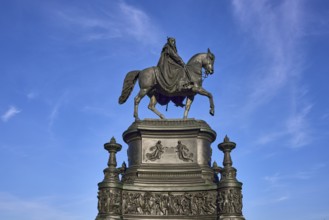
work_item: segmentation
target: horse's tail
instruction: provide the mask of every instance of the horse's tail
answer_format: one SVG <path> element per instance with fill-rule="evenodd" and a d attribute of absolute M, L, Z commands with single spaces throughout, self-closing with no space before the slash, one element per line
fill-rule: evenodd
<path fill-rule="evenodd" d="M 130 71 L 126 76 L 124 80 L 124 82 L 121 95 L 119 98 L 119 104 L 124 104 L 130 95 L 138 78 L 140 72 L 139 70 L 137 71 Z"/>

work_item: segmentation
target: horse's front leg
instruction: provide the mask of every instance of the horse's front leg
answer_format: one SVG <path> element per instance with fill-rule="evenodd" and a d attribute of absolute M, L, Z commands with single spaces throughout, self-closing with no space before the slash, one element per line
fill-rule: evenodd
<path fill-rule="evenodd" d="M 192 91 L 204 96 L 206 96 L 209 98 L 210 106 L 210 110 L 209 112 L 213 117 L 215 112 L 214 108 L 215 108 L 212 94 L 206 90 L 201 87 L 194 87 L 193 86 Z"/>
<path fill-rule="evenodd" d="M 187 96 L 186 104 L 184 113 L 184 117 L 182 118 L 187 119 L 190 108 L 192 103 L 194 99 L 194 96 Z"/>

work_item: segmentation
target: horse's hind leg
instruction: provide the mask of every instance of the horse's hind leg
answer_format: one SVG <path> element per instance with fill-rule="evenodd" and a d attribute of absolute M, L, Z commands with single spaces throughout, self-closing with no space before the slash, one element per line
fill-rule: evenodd
<path fill-rule="evenodd" d="M 140 89 L 139 93 L 137 95 L 134 100 L 134 114 L 135 120 L 140 120 L 138 116 L 138 107 L 141 100 L 147 93 L 150 90 L 148 89 Z"/>
<path fill-rule="evenodd" d="M 190 108 L 192 103 L 194 99 L 194 96 L 188 96 L 186 102 L 185 110 L 184 113 L 184 117 L 182 118 L 187 119 Z"/>
<path fill-rule="evenodd" d="M 150 99 L 150 104 L 149 102 L 148 108 L 156 114 L 162 119 L 165 119 L 164 115 L 159 112 L 155 107 L 155 106 L 157 103 L 157 102 L 156 98 L 153 94 Z"/>

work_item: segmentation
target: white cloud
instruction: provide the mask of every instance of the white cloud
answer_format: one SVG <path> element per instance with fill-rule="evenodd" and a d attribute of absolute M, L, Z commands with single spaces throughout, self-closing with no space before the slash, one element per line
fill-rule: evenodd
<path fill-rule="evenodd" d="M 303 107 L 297 108 L 298 111 L 291 114 L 277 131 L 266 133 L 260 136 L 255 142 L 256 145 L 266 145 L 278 141 L 286 145 L 291 148 L 297 148 L 305 146 L 309 144 L 312 140 L 311 133 L 311 129 L 308 122 L 307 117 L 313 106 L 312 104 L 308 104 L 308 105 Z"/>
<path fill-rule="evenodd" d="M 37 220 L 41 220 L 39 219 L 48 220 L 77 220 L 82 218 L 65 211 L 63 211 L 49 204 L 48 203 L 47 199 L 25 199 L 17 197 L 7 193 L 0 193 L 0 217 L 3 219 L 14 219 Z"/>
<path fill-rule="evenodd" d="M 326 114 L 323 114 L 320 118 L 323 120 L 325 120 L 329 118 L 329 113 L 324 113 Z"/>
<path fill-rule="evenodd" d="M 268 175 L 264 177 L 264 180 L 268 183 L 269 187 L 273 188 L 284 187 L 291 182 L 293 182 L 297 180 L 308 180 L 312 179 L 317 175 L 318 175 L 320 171 L 327 167 L 325 163 L 319 163 L 312 166 L 306 170 L 299 171 L 293 172 L 295 173 L 283 174 L 278 172 L 273 174 L 274 175 Z"/>
<path fill-rule="evenodd" d="M 153 24 L 150 18 L 145 12 L 130 5 L 126 4 L 122 2 L 120 5 L 121 12 L 124 19 L 124 23 L 126 24 L 124 32 L 125 32 L 137 38 L 140 42 L 156 43 L 158 35 L 155 33 L 159 30 L 158 29 L 155 24 Z"/>
<path fill-rule="evenodd" d="M 255 142 L 262 145 L 279 140 L 285 140 L 289 146 L 293 148 L 303 147 L 311 142 L 311 125 L 308 119 L 309 114 L 312 109 L 312 104 L 307 101 L 307 90 L 303 89 L 295 89 L 301 87 L 300 82 L 302 75 L 304 62 L 303 55 L 304 53 L 300 46 L 301 39 L 304 35 L 304 28 L 305 24 L 304 19 L 305 10 L 301 1 L 293 1 L 285 0 L 277 2 L 266 0 L 255 0 L 251 1 L 233 0 L 233 6 L 236 18 L 240 25 L 255 41 L 261 52 L 258 56 L 262 57 L 255 74 L 251 74 L 249 95 L 246 103 L 243 109 L 247 114 L 251 113 L 262 105 L 269 103 L 275 97 L 283 91 L 288 95 L 284 97 L 290 99 L 289 104 L 281 103 L 276 103 L 277 107 L 281 105 L 289 115 L 281 115 L 279 120 L 283 122 L 279 127 L 272 127 L 276 130 L 263 135 Z"/>
<path fill-rule="evenodd" d="M 279 132 L 274 132 L 261 135 L 255 142 L 257 145 L 265 145 L 270 143 L 276 141 L 286 134 L 286 132 L 284 131 L 277 131 Z"/>
<path fill-rule="evenodd" d="M 5 122 L 6 122 L 16 115 L 22 111 L 20 110 L 19 110 L 14 106 L 10 106 L 8 110 L 1 116 L 2 121 Z"/>
<path fill-rule="evenodd" d="M 286 185 L 287 183 L 286 181 L 282 181 L 288 179 L 291 177 L 283 175 L 279 173 L 275 173 L 275 174 L 267 176 L 264 177 L 264 180 L 268 183 L 269 187 L 274 188 L 282 187 Z"/>
<path fill-rule="evenodd" d="M 107 6 L 101 10 L 98 9 L 96 14 L 89 8 L 88 12 L 82 9 L 73 9 L 69 10 L 67 9 L 57 12 L 57 17 L 61 19 L 63 25 L 67 25 L 71 29 L 75 29 L 81 33 L 83 39 L 88 41 L 103 40 L 128 37 L 144 44 L 150 45 L 157 43 L 160 35 L 160 31 L 157 25 L 152 20 L 147 13 L 140 9 L 131 5 L 127 4 L 123 1 L 117 2 L 109 2 Z"/>
<path fill-rule="evenodd" d="M 54 124 L 56 119 L 58 118 L 59 112 L 60 109 L 65 102 L 67 102 L 68 99 L 67 99 L 69 92 L 67 91 L 65 91 L 55 103 L 52 107 L 52 108 L 49 115 L 49 121 L 48 128 L 50 133 L 52 134 L 52 128 Z"/>
<path fill-rule="evenodd" d="M 27 94 L 27 98 L 30 100 L 35 99 L 38 95 L 38 94 L 34 92 L 31 92 Z"/>
<path fill-rule="evenodd" d="M 278 198 L 274 201 L 277 202 L 281 202 L 289 199 L 289 196 L 282 196 Z"/>
<path fill-rule="evenodd" d="M 90 106 L 85 106 L 80 110 L 83 112 L 91 114 L 99 115 L 107 117 L 115 117 L 113 118 L 117 117 L 117 114 L 114 113 L 116 112 L 110 111 L 108 109 L 100 107 Z"/>
<path fill-rule="evenodd" d="M 61 106 L 61 101 L 58 101 L 54 106 L 51 111 L 49 117 L 49 127 L 50 129 L 53 125 L 58 114 L 60 106 Z"/>
<path fill-rule="evenodd" d="M 308 124 L 307 117 L 312 108 L 312 104 L 308 104 L 310 105 L 304 106 L 299 112 L 295 113 L 288 119 L 287 124 L 287 131 L 289 135 L 290 133 L 290 147 L 295 148 L 301 147 L 306 145 L 310 143 L 311 139 L 310 133 L 310 129 Z"/>
<path fill-rule="evenodd" d="M 234 0 L 233 4 L 235 15 L 242 28 L 255 39 L 258 45 L 264 53 L 264 58 L 265 62 L 261 69 L 260 73 L 256 75 L 251 84 L 252 90 L 249 99 L 249 108 L 254 108 L 268 101 L 278 93 L 283 86 L 290 80 L 301 73 L 301 65 L 302 61 L 299 52 L 298 43 L 301 37 L 302 21 L 302 9 L 299 1 L 282 1 L 283 3 L 274 4 L 272 1 L 256 0 L 252 1 Z"/>

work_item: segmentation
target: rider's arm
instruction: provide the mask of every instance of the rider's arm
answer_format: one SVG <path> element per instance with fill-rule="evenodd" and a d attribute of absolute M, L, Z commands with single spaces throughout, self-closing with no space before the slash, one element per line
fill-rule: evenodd
<path fill-rule="evenodd" d="M 177 63 L 183 67 L 185 67 L 185 64 L 181 57 L 171 49 L 168 50 L 168 55 Z"/>

